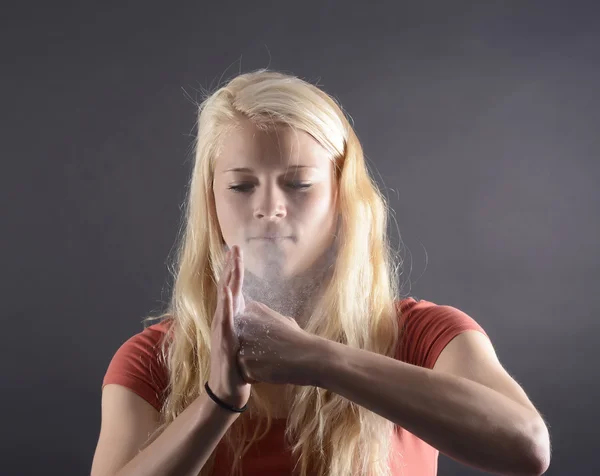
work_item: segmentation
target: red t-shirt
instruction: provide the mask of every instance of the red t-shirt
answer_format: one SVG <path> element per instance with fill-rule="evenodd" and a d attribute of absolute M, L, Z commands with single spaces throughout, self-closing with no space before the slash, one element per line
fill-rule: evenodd
<path fill-rule="evenodd" d="M 432 369 L 443 348 L 457 335 L 467 330 L 476 330 L 488 335 L 473 318 L 456 308 L 423 300 L 417 301 L 413 298 L 407 298 L 397 302 L 404 320 L 404 344 L 396 358 L 400 361 L 426 368 Z M 160 412 L 163 392 L 168 382 L 167 369 L 158 362 L 158 344 L 168 327 L 164 321 L 148 327 L 122 344 L 113 357 L 103 380 L 102 388 L 108 384 L 118 384 L 128 388 L 146 400 Z M 285 419 L 275 420 L 269 433 L 251 447 L 242 460 L 243 475 L 247 476 L 290 475 L 292 470 L 291 451 L 286 448 L 284 439 Z M 437 474 L 439 451 L 397 425 L 393 446 L 391 462 L 394 475 L 432 476 Z M 222 441 L 216 448 L 216 458 L 213 475 L 217 476 L 229 474 L 230 463 L 227 458 L 225 445 Z"/>

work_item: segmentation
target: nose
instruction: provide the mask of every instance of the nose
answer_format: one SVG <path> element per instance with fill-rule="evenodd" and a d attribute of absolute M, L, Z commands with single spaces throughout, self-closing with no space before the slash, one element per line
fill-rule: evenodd
<path fill-rule="evenodd" d="M 264 185 L 254 194 L 256 201 L 254 211 L 254 218 L 261 219 L 275 220 L 284 218 L 287 214 L 284 195 L 276 186 Z"/>

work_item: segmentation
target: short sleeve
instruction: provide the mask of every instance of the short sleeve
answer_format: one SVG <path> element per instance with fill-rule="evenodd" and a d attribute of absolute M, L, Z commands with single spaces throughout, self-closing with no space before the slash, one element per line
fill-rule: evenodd
<path fill-rule="evenodd" d="M 439 305 L 425 300 L 415 301 L 412 297 L 399 303 L 397 307 L 400 311 L 402 327 L 401 346 L 397 357 L 404 362 L 430 369 L 434 367 L 438 357 L 447 344 L 456 336 L 467 330 L 476 330 L 489 337 L 480 324 L 473 318 L 459 309 L 446 305 Z"/>
<path fill-rule="evenodd" d="M 168 383 L 166 367 L 159 358 L 161 338 L 164 334 L 163 326 L 157 324 L 147 328 L 130 338 L 122 344 L 111 359 L 102 383 L 102 388 L 108 384 L 118 384 L 128 388 L 144 399 L 160 412 L 164 398 L 164 394 Z"/>

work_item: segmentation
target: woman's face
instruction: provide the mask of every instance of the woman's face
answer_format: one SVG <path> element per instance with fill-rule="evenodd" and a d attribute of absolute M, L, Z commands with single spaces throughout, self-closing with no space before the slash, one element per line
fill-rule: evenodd
<path fill-rule="evenodd" d="M 237 245 L 243 250 L 245 267 L 258 277 L 266 277 L 269 272 L 274 276 L 287 277 L 296 276 L 310 269 L 332 244 L 337 225 L 336 181 L 332 162 L 327 153 L 310 134 L 283 126 L 272 132 L 258 131 L 250 120 L 244 119 L 225 139 L 215 163 L 214 194 L 218 221 L 226 244 L 230 247 Z"/>

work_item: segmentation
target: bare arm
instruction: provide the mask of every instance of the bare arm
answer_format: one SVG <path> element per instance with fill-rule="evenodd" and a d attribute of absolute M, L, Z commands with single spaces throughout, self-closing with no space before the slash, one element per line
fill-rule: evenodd
<path fill-rule="evenodd" d="M 142 449 L 147 437 L 147 431 L 139 432 L 138 428 L 148 428 L 152 426 L 148 411 L 140 409 L 148 404 L 128 389 L 118 386 L 103 389 L 114 394 L 103 407 L 103 417 L 101 433 L 92 468 L 91 476 L 166 476 L 197 475 L 208 459 L 231 424 L 238 418 L 239 414 L 231 412 L 220 407 L 205 394 L 199 396 L 157 437 Z M 136 402 L 132 411 L 132 401 Z M 124 403 L 127 398 L 129 403 Z"/>
<path fill-rule="evenodd" d="M 317 385 L 330 390 L 368 409 L 401 426 L 450 457 L 467 465 L 498 474 L 538 475 L 544 473 L 547 458 L 541 448 L 546 448 L 543 422 L 535 410 L 493 389 L 471 380 L 445 372 L 418 367 L 388 357 L 321 339 L 316 343 L 312 367 Z"/>

